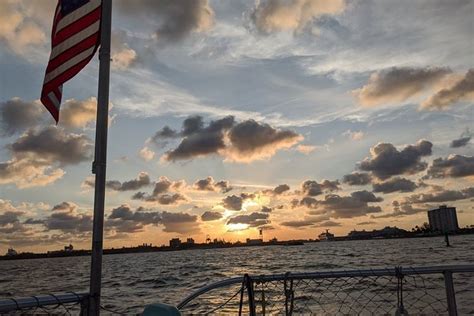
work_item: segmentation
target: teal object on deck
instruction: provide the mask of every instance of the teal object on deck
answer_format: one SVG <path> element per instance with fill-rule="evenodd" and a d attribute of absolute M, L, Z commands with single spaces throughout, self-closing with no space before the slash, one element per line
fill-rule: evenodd
<path fill-rule="evenodd" d="M 142 316 L 181 316 L 181 314 L 179 310 L 174 306 L 158 303 L 154 303 L 156 304 L 151 304 L 146 306 Z"/>

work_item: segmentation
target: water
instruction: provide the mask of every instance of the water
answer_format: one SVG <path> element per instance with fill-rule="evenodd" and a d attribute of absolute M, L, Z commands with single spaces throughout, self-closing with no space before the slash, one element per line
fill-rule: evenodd
<path fill-rule="evenodd" d="M 372 268 L 378 267 L 438 265 L 455 264 L 474 264 L 474 235 L 450 237 L 452 247 L 445 247 L 443 237 L 429 238 L 308 243 L 303 246 L 274 246 L 216 249 L 130 254 L 106 255 L 103 260 L 103 305 L 131 314 L 141 312 L 146 304 L 157 302 L 176 304 L 193 291 L 206 284 L 223 279 L 244 274 L 266 274 L 290 272 L 313 272 L 318 270 Z M 69 257 L 28 260 L 0 261 L 0 298 L 73 291 L 79 292 L 88 290 L 89 265 L 90 261 L 89 257 Z M 474 300 L 474 275 L 469 279 L 468 296 Z"/>

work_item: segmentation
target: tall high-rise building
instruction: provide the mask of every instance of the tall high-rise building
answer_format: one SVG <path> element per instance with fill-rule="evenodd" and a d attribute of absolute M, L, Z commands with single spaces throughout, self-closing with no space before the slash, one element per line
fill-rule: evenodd
<path fill-rule="evenodd" d="M 428 217 L 430 226 L 433 231 L 446 232 L 451 232 L 456 231 L 459 229 L 456 211 L 456 207 L 448 207 L 445 205 L 440 205 L 439 208 L 428 211 Z"/>

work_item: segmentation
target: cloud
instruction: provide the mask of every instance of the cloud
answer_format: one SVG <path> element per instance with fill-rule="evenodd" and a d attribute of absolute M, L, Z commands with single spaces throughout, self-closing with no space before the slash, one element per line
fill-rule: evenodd
<path fill-rule="evenodd" d="M 465 101 L 474 101 L 474 69 L 469 69 L 467 73 L 459 80 L 452 85 L 445 87 L 438 91 L 421 104 L 421 109 L 426 109 L 435 110 L 444 109 L 458 102 Z"/>
<path fill-rule="evenodd" d="M 410 180 L 404 178 L 396 177 L 383 182 L 375 183 L 373 183 L 373 192 L 379 192 L 387 194 L 387 193 L 400 192 L 413 192 L 417 187 L 416 183 Z"/>
<path fill-rule="evenodd" d="M 213 221 L 221 219 L 223 217 L 222 213 L 218 212 L 210 211 L 205 211 L 201 216 L 201 220 L 204 221 Z"/>
<path fill-rule="evenodd" d="M 470 141 L 471 140 L 471 136 L 464 136 L 466 137 L 462 137 L 451 141 L 453 142 L 450 143 L 450 148 L 457 148 L 466 146 Z"/>
<path fill-rule="evenodd" d="M 321 223 L 328 220 L 330 218 L 326 215 L 319 215 L 321 216 L 317 216 L 307 217 L 301 220 L 292 220 L 286 221 L 279 223 L 279 225 L 294 228 L 298 228 L 311 226 L 315 226 L 319 223 Z"/>
<path fill-rule="evenodd" d="M 156 36 L 158 40 L 163 40 L 169 42 L 175 42 L 181 40 L 193 32 L 203 32 L 209 30 L 212 26 L 214 22 L 214 13 L 207 0 L 176 0 L 172 1 L 166 0 L 143 0 L 136 3 L 125 0 L 117 1 L 117 7 L 123 14 L 136 16 L 137 13 L 152 17 L 154 21 L 153 25 L 158 25 L 156 32 Z"/>
<path fill-rule="evenodd" d="M 87 136 L 80 134 L 67 133 L 62 129 L 50 126 L 40 130 L 30 129 L 23 134 L 13 143 L 7 146 L 15 156 L 34 156 L 40 159 L 58 163 L 64 165 L 76 164 L 90 159 L 92 155 L 92 144 Z"/>
<path fill-rule="evenodd" d="M 183 122 L 183 129 L 181 135 L 184 136 L 177 148 L 168 152 L 164 157 L 165 160 L 172 161 L 190 159 L 201 156 L 205 156 L 211 154 L 216 154 L 219 150 L 223 150 L 226 146 L 224 139 L 225 131 L 232 127 L 234 124 L 234 117 L 228 117 L 214 121 L 211 121 L 207 127 L 201 127 L 202 118 L 198 116 L 196 117 L 190 117 Z"/>
<path fill-rule="evenodd" d="M 27 49 L 43 44 L 46 40 L 46 36 L 35 17 L 35 13 L 25 9 L 23 1 L 0 1 L 0 42 L 5 43 L 8 48 L 20 55 L 24 55 Z"/>
<path fill-rule="evenodd" d="M 63 126 L 75 128 L 81 128 L 85 127 L 90 123 L 95 122 L 97 105 L 97 100 L 95 97 L 91 97 L 82 101 L 71 99 L 66 100 L 61 106 L 60 119 L 60 125 Z"/>
<path fill-rule="evenodd" d="M 307 180 L 301 184 L 301 188 L 303 193 L 307 196 L 316 196 L 321 194 L 324 192 L 330 192 L 335 191 L 340 189 L 339 184 L 339 183 L 336 179 L 335 181 L 325 180 L 323 182 L 319 183 L 313 180 Z"/>
<path fill-rule="evenodd" d="M 203 191 L 219 191 L 223 193 L 226 193 L 232 190 L 232 188 L 229 183 L 228 181 L 224 181 L 224 180 L 216 182 L 214 180 L 211 176 L 206 177 L 208 178 L 197 180 L 193 185 L 193 186 L 196 190 Z"/>
<path fill-rule="evenodd" d="M 393 145 L 389 143 L 379 143 L 370 149 L 371 157 L 368 157 L 359 163 L 359 168 L 363 171 L 369 171 L 376 177 L 383 180 L 395 175 L 407 174 L 412 175 L 427 169 L 427 163 L 421 161 L 422 157 L 431 155 L 432 143 L 425 140 L 420 140 L 414 145 L 408 145 L 400 151 Z"/>
<path fill-rule="evenodd" d="M 326 195 L 324 200 L 314 200 L 311 207 L 316 210 L 312 213 L 319 214 L 324 213 L 329 215 L 334 218 L 349 218 L 363 216 L 372 213 L 377 213 L 382 211 L 379 206 L 371 206 L 367 204 L 369 203 L 381 202 L 383 199 L 372 194 L 374 193 L 364 190 L 362 191 L 356 191 L 351 193 L 350 196 L 341 196 L 334 194 L 330 194 Z"/>
<path fill-rule="evenodd" d="M 290 188 L 287 184 L 282 184 L 277 186 L 271 191 L 276 195 L 279 195 L 291 189 Z"/>
<path fill-rule="evenodd" d="M 111 64 L 113 69 L 121 70 L 125 70 L 131 66 L 136 62 L 137 58 L 137 54 L 135 50 L 131 49 L 125 41 L 126 37 L 126 33 L 122 31 L 113 31 L 111 35 L 111 56 L 112 62 Z"/>
<path fill-rule="evenodd" d="M 371 183 L 372 179 L 370 175 L 371 174 L 365 173 L 354 172 L 350 174 L 348 174 L 343 176 L 342 182 L 349 185 L 366 185 Z"/>
<path fill-rule="evenodd" d="M 143 231 L 144 227 L 148 225 L 164 225 L 163 231 L 168 232 L 174 232 L 182 234 L 187 233 L 194 233 L 199 231 L 199 226 L 197 222 L 197 216 L 184 213 L 172 213 L 164 211 L 163 212 L 147 210 L 141 207 L 137 208 L 134 212 L 129 205 L 124 204 L 112 210 L 106 223 L 107 226 L 112 228 L 119 232 L 131 233 Z"/>
<path fill-rule="evenodd" d="M 64 202 L 57 205 L 51 210 L 53 211 L 44 221 L 44 225 L 47 229 L 52 230 L 59 230 L 64 232 L 83 233 L 90 232 L 92 229 L 92 215 L 83 214 L 78 212 L 78 207 L 74 203 L 68 202 Z"/>
<path fill-rule="evenodd" d="M 263 33 L 270 33 L 280 31 L 291 31 L 300 32 L 306 27 L 310 25 L 312 21 L 325 15 L 334 15 L 342 13 L 345 8 L 345 1 L 341 0 L 290 0 L 286 1 L 282 0 L 268 0 L 266 1 L 257 1 L 256 6 L 251 16 L 254 23 L 258 30 Z"/>
<path fill-rule="evenodd" d="M 58 167 L 77 164 L 90 159 L 92 155 L 92 145 L 89 138 L 85 135 L 81 134 L 66 133 L 63 129 L 52 126 L 49 126 L 42 129 L 30 129 L 25 132 L 14 142 L 5 147 L 13 154 L 11 159 L 4 162 L 0 162 L 0 184 L 14 183 L 18 188 L 24 188 L 36 186 L 44 186 L 52 183 L 59 179 L 64 175 L 64 171 Z"/>
<path fill-rule="evenodd" d="M 301 135 L 289 130 L 282 130 L 274 128 L 267 124 L 263 123 L 259 123 L 253 120 L 247 120 L 236 124 L 234 117 L 230 116 L 220 119 L 212 121 L 205 127 L 201 116 L 193 116 L 186 119 L 183 123 L 182 129 L 179 133 L 167 127 L 155 134 L 152 139 L 155 143 L 162 139 L 179 136 L 183 137 L 177 148 L 167 152 L 163 158 L 168 161 L 173 161 L 191 159 L 197 157 L 218 154 L 225 157 L 226 161 L 231 161 L 247 163 L 252 161 L 267 159 L 275 155 L 277 151 L 289 148 L 304 139 Z"/>
<path fill-rule="evenodd" d="M 446 158 L 438 158 L 433 161 L 427 172 L 426 178 L 445 178 L 450 177 L 455 178 L 473 176 L 474 174 L 474 156 L 451 155 Z"/>
<path fill-rule="evenodd" d="M 303 140 L 302 136 L 290 130 L 278 130 L 265 123 L 259 123 L 253 120 L 248 120 L 237 124 L 230 130 L 228 136 L 232 146 L 229 146 L 226 154 L 228 159 L 239 162 L 250 162 L 256 160 L 260 160 L 267 159 L 273 156 L 278 150 L 290 148 L 297 143 Z"/>
<path fill-rule="evenodd" d="M 152 160 L 155 156 L 155 152 L 148 147 L 146 146 L 139 151 L 139 156 L 146 161 L 148 161 Z"/>
<path fill-rule="evenodd" d="M 450 144 L 450 148 L 458 148 L 466 146 L 470 141 L 472 137 L 472 134 L 469 129 L 466 129 L 461 135 L 458 139 L 454 139 Z"/>
<path fill-rule="evenodd" d="M 253 212 L 253 213 L 246 215 L 238 215 L 229 219 L 227 223 L 227 225 L 232 224 L 245 224 L 250 226 L 248 227 L 256 227 L 270 223 L 268 219 L 269 215 L 268 213 L 263 213 Z"/>
<path fill-rule="evenodd" d="M 364 132 L 360 131 L 354 131 L 348 130 L 343 133 L 343 136 L 346 136 L 355 141 L 357 141 L 363 139 L 365 135 Z"/>
<path fill-rule="evenodd" d="M 200 232 L 199 224 L 197 222 L 197 215 L 192 215 L 185 213 L 172 213 L 164 211 L 161 215 L 162 217 L 162 222 L 161 222 L 164 227 L 163 231 L 168 232 L 181 234 L 185 234 L 196 233 Z"/>
<path fill-rule="evenodd" d="M 18 98 L 13 98 L 4 102 L 0 102 L 0 130 L 2 136 L 10 136 L 16 133 L 22 132 L 28 128 L 37 125 L 41 120 L 41 105 L 37 102 L 26 102 Z"/>
<path fill-rule="evenodd" d="M 474 187 L 470 187 L 460 190 L 446 190 L 438 191 L 430 193 L 424 193 L 412 195 L 406 198 L 406 202 L 418 204 L 421 203 L 434 203 L 461 200 L 470 198 L 474 197 Z"/>
<path fill-rule="evenodd" d="M 147 194 L 143 192 L 138 192 L 133 195 L 132 199 L 143 200 L 149 202 L 155 202 L 162 205 L 170 205 L 177 204 L 183 201 L 187 201 L 187 198 L 183 194 L 179 193 L 167 193 L 170 191 L 178 191 L 185 186 L 185 181 L 170 181 L 167 177 L 161 176 L 158 181 L 154 183 L 154 188 L 151 194 Z"/>
<path fill-rule="evenodd" d="M 137 190 L 143 187 L 147 186 L 151 184 L 149 175 L 145 172 L 140 172 L 136 179 L 131 180 L 121 183 L 120 181 L 114 180 L 110 180 L 106 182 L 106 187 L 112 190 L 119 191 L 124 191 Z"/>
<path fill-rule="evenodd" d="M 10 160 L 4 162 L 0 162 L 0 184 L 7 184 L 11 183 L 14 184 L 21 189 L 38 186 L 45 186 L 55 182 L 59 179 L 62 178 L 65 173 L 62 169 L 52 167 L 48 161 L 32 159 L 27 157 L 19 158 L 14 157 Z"/>
<path fill-rule="evenodd" d="M 233 195 L 229 196 L 228 196 L 222 200 L 223 204 L 223 205 L 226 209 L 231 210 L 237 211 L 241 210 L 243 201 L 243 198 L 239 196 Z"/>
<path fill-rule="evenodd" d="M 342 225 L 338 222 L 333 221 L 329 220 L 327 221 L 325 221 L 318 224 L 317 226 L 322 227 L 338 227 Z"/>
<path fill-rule="evenodd" d="M 295 147 L 296 150 L 304 154 L 310 154 L 310 153 L 315 151 L 318 147 L 319 146 L 307 145 L 300 144 Z"/>
<path fill-rule="evenodd" d="M 265 213 L 271 213 L 273 210 L 273 208 L 265 206 L 262 206 L 261 210 L 260 211 L 260 212 Z"/>
<path fill-rule="evenodd" d="M 432 87 L 443 79 L 447 75 L 452 72 L 447 68 L 433 67 L 420 68 L 406 67 L 399 68 L 395 67 L 376 72 L 371 75 L 367 84 L 361 88 L 353 91 L 354 96 L 358 99 L 359 104 L 363 106 L 374 106 L 387 103 L 402 102 Z"/>

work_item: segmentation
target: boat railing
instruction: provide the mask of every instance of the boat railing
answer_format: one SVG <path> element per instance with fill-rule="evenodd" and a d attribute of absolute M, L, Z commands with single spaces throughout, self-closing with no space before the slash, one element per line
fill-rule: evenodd
<path fill-rule="evenodd" d="M 473 312 L 474 288 L 474 265 L 460 265 L 413 267 L 398 267 L 377 269 L 325 271 L 308 273 L 291 273 L 267 275 L 245 275 L 216 282 L 203 287 L 194 292 L 176 306 L 182 314 L 221 314 L 258 315 L 298 315 L 302 314 L 329 315 L 447 315 L 469 314 Z M 20 298 L 8 298 L 0 300 L 0 315 L 9 314 L 78 314 L 85 315 L 88 293 L 70 293 Z"/>
<path fill-rule="evenodd" d="M 184 314 L 211 314 L 215 313 L 247 315 L 356 315 L 458 315 L 459 309 L 463 314 L 472 312 L 472 302 L 474 298 L 474 265 L 453 265 L 449 266 L 417 267 L 400 267 L 377 269 L 330 271 L 308 273 L 290 273 L 271 275 L 247 275 L 217 282 L 206 286 L 194 292 L 176 306 Z"/>

